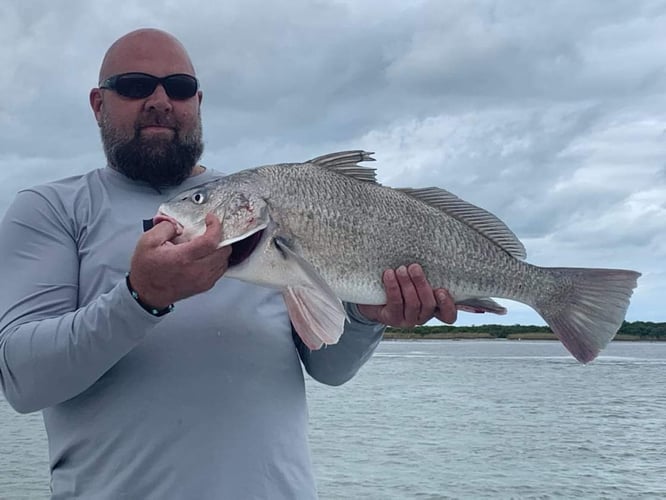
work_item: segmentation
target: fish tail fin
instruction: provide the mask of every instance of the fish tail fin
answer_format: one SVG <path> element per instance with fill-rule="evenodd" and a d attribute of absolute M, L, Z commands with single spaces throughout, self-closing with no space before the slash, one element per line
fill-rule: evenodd
<path fill-rule="evenodd" d="M 596 358 L 599 353 L 613 338 L 623 322 L 633 290 L 637 286 L 638 272 L 626 270 L 573 268 L 545 268 L 558 283 L 557 290 L 543 297 L 538 297 L 533 307 L 544 319 L 558 338 L 575 358 L 582 363 L 587 363 Z"/>

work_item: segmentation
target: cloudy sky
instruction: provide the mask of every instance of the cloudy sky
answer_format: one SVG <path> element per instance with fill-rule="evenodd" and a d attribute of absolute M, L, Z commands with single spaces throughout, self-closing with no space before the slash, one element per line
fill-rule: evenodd
<path fill-rule="evenodd" d="M 626 319 L 666 322 L 666 118 L 666 0 L 547 1 L 377 0 L 303 0 L 73 1 L 67 2 L 2 0 L 0 12 L 0 214 L 19 188 L 104 166 L 98 132 L 87 102 L 104 52 L 115 39 L 136 27 L 158 27 L 173 32 L 188 47 L 204 89 L 203 115 L 207 166 L 230 172 L 259 164 L 302 160 L 336 150 L 360 148 L 376 152 L 379 181 L 392 186 L 440 186 L 500 216 L 526 244 L 528 261 L 540 265 L 632 268 L 643 273 Z M 511 312 L 504 317 L 461 314 L 459 324 L 491 322 L 543 324 L 528 307 L 507 302 Z"/>

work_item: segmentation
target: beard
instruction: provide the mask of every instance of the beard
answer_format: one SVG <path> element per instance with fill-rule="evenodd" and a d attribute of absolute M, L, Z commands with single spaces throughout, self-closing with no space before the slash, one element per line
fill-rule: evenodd
<path fill-rule="evenodd" d="M 201 117 L 198 113 L 193 129 L 184 135 L 181 128 L 171 115 L 151 113 L 140 118 L 135 125 L 132 136 L 114 127 L 106 114 L 102 115 L 100 126 L 102 142 L 109 166 L 134 180 L 146 182 L 159 192 L 164 188 L 176 186 L 182 183 L 192 172 L 203 152 Z M 141 133 L 142 128 L 153 125 L 169 126 L 174 132 L 171 138 L 157 136 L 143 137 Z"/>

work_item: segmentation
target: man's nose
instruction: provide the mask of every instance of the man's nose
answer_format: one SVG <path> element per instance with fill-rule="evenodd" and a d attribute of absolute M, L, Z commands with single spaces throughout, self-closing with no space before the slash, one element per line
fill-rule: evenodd
<path fill-rule="evenodd" d="M 172 105 L 171 101 L 164 88 L 162 84 L 158 84 L 152 94 L 146 98 L 145 107 L 148 109 L 154 109 L 160 111 L 168 111 L 172 109 Z"/>

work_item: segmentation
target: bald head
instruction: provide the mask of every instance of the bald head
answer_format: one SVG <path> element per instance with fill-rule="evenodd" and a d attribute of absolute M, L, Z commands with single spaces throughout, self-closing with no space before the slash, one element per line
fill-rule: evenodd
<path fill-rule="evenodd" d="M 142 72 L 160 76 L 177 73 L 195 74 L 193 65 L 185 48 L 172 34 L 156 29 L 139 29 L 125 35 L 112 44 L 105 55 L 100 70 L 99 79 L 100 83 L 112 75 L 130 72 Z"/>

